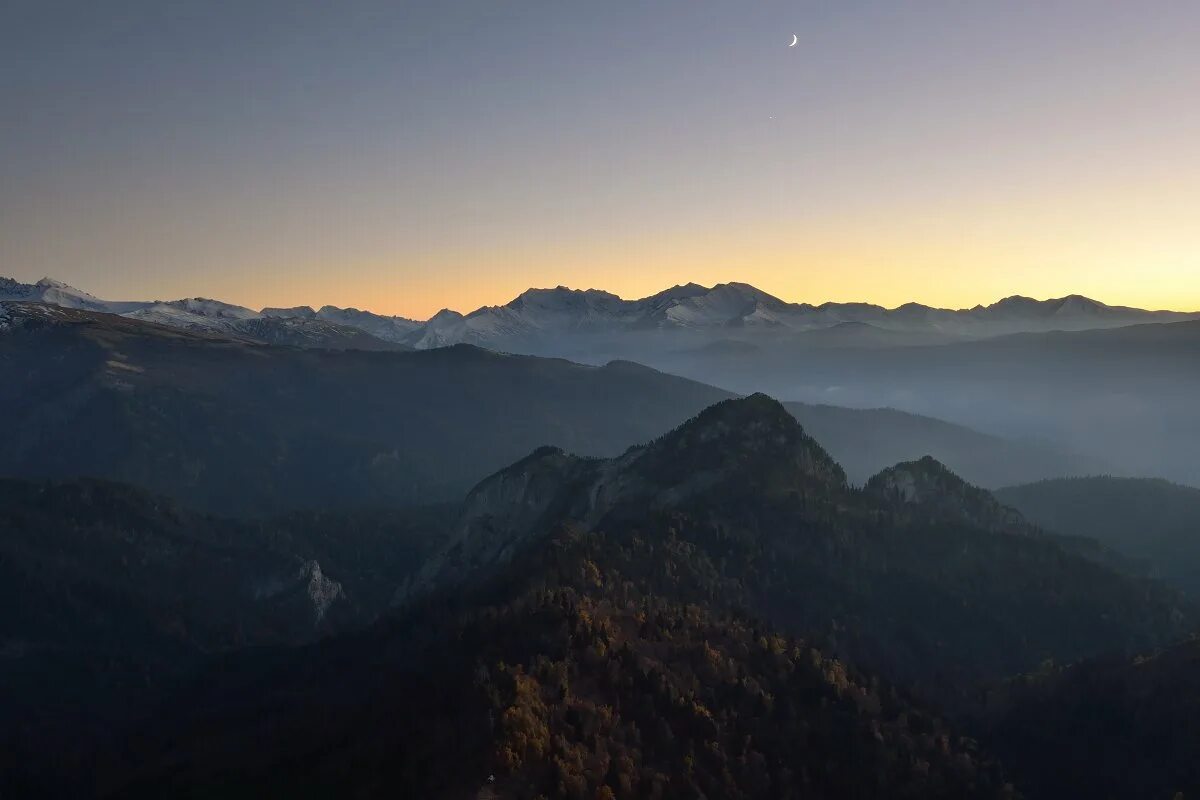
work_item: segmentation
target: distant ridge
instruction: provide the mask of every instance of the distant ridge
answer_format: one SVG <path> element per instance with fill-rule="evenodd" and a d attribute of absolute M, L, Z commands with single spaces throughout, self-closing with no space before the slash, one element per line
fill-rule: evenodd
<path fill-rule="evenodd" d="M 302 349 L 231 340 L 202 329 L 178 329 L 136 318 L 34 303 L 0 302 L 0 414 L 10 435 L 0 438 L 0 473 L 65 478 L 83 474 L 133 483 L 170 496 L 189 506 L 220 512 L 267 512 L 324 505 L 369 505 L 459 498 L 477 481 L 539 445 L 550 444 L 585 455 L 617 455 L 631 444 L 657 436 L 702 408 L 732 396 L 729 392 L 624 360 L 593 367 L 558 359 L 504 355 L 468 344 L 423 351 L 375 352 Z M 786 407 L 845 467 L 856 484 L 886 465 L 931 453 L 972 481 L 991 487 L 1097 470 L 1098 466 L 1063 451 L 1004 439 L 940 421 L 886 409 L 860 410 L 789 403 Z M 30 404 L 30 397 L 59 399 Z"/>
<path fill-rule="evenodd" d="M 1095 477 L 1056 479 L 1001 489 L 996 492 L 1001 501 L 1021 511 L 1027 518 L 1046 529 L 1073 536 L 1087 536 L 1128 557 L 1143 561 L 1154 576 L 1195 598 L 1200 598 L 1200 489 L 1179 485 L 1160 479 Z"/>
<path fill-rule="evenodd" d="M 968 309 L 943 309 L 910 302 L 893 309 L 867 303 L 797 303 L 785 301 L 746 283 L 730 282 L 707 287 L 694 283 L 677 285 L 641 299 L 629 300 L 599 289 L 531 288 L 504 305 L 482 307 L 468 313 L 444 309 L 425 322 L 336 306 L 252 309 L 202 297 L 168 301 L 105 301 L 49 277 L 30 285 L 0 277 L 0 299 L 44 302 L 70 308 L 122 314 L 168 325 L 243 335 L 246 320 L 294 320 L 293 329 L 320 322 L 357 329 L 381 341 L 422 349 L 466 342 L 497 349 L 536 353 L 560 345 L 563 339 L 662 332 L 710 341 L 713 334 L 774 340 L 827 329 L 838 333 L 826 341 L 807 339 L 813 344 L 882 346 L 893 336 L 897 345 L 990 337 L 1013 333 L 1119 327 L 1150 322 L 1168 322 L 1200 318 L 1200 314 L 1112 306 L 1078 295 L 1042 300 L 1016 295 Z M 321 346 L 320 337 L 313 335 L 311 346 Z"/>

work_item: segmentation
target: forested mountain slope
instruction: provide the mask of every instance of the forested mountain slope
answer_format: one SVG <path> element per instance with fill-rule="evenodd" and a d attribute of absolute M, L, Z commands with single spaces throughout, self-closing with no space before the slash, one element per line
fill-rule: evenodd
<path fill-rule="evenodd" d="M 304 649 L 248 653 L 222 660 L 207 677 L 179 694 L 124 749 L 101 758 L 104 785 L 126 796 L 157 796 L 188 788 L 195 796 L 376 794 L 403 789 L 426 796 L 665 797 L 1000 797 L 1014 794 L 996 762 L 925 704 L 930 697 L 967 707 L 981 684 L 1034 668 L 1048 657 L 1062 660 L 1158 645 L 1178 637 L 1196 622 L 1193 609 L 1167 589 L 1111 571 L 1067 551 L 931 460 L 899 465 L 863 490 L 852 488 L 837 465 L 774 400 L 755 396 L 716 404 L 670 434 L 611 459 L 582 459 L 545 447 L 487 479 L 471 492 L 445 546 L 401 592 L 395 615 L 358 634 L 337 636 Z M 908 476 L 920 492 L 896 492 Z"/>
<path fill-rule="evenodd" d="M 593 368 L 559 360 L 496 354 L 467 345 L 414 353 L 309 350 L 259 345 L 107 314 L 32 304 L 2 304 L 0 408 L 8 434 L 0 439 L 0 476 L 61 478 L 94 477 L 130 483 L 164 494 L 188 506 L 222 514 L 273 513 L 296 509 L 360 507 L 458 499 L 477 481 L 544 444 L 591 456 L 609 456 L 662 433 L 730 393 L 623 361 Z M 847 410 L 794 405 L 790 410 L 813 427 L 859 483 L 885 465 L 931 453 L 988 485 L 1088 471 L 1078 459 L 1059 452 L 987 436 L 960 427 L 886 410 Z"/>
<path fill-rule="evenodd" d="M 1127 479 L 1102 476 L 1082 478 L 1050 480 L 998 490 L 997 496 L 1004 502 L 1020 510 L 1027 518 L 1048 529 L 1071 535 L 1091 538 L 1128 557 L 1144 562 L 1151 573 L 1195 598 L 1200 597 L 1200 490 L 1156 479 Z"/>

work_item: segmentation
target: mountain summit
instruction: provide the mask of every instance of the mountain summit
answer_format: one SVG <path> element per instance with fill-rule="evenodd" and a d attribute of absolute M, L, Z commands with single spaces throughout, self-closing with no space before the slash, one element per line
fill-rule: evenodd
<path fill-rule="evenodd" d="M 893 502 L 919 509 L 923 513 L 947 519 L 962 521 L 992 531 L 1019 534 L 1031 533 L 1034 529 L 1017 511 L 1001 504 L 991 493 L 966 483 L 945 466 L 929 455 L 917 461 L 901 463 L 884 470 L 870 479 L 865 486 L 866 492 L 886 502 Z"/>
<path fill-rule="evenodd" d="M 899 464 L 859 490 L 779 403 L 762 394 L 716 402 L 663 436 L 607 459 L 587 459 L 545 446 L 487 478 L 471 492 L 448 544 L 376 625 L 301 648 L 255 648 L 223 656 L 184 681 L 128 739 L 108 724 L 89 734 L 111 747 L 110 796 L 161 797 L 180 793 L 258 796 L 402 793 L 427 797 L 699 797 L 1014 798 L 982 749 L 923 703 L 959 708 L 988 684 L 1052 660 L 1068 661 L 1126 647 L 1153 648 L 1191 628 L 1197 616 L 1175 593 L 1065 551 L 1053 537 L 991 527 L 988 497 L 931 459 Z M 388 558 L 397 530 L 327 548 L 331 518 L 312 518 L 312 544 L 294 533 L 260 537 L 264 543 L 293 543 L 303 562 L 283 573 L 285 590 L 264 618 L 297 627 L 297 639 L 355 609 L 356 597 L 382 601 L 408 572 Z M 465 359 L 489 366 L 539 359 L 499 355 L 463 345 L 424 353 L 362 353 L 352 356 L 377 372 L 389 362 L 437 362 L 409 383 L 426 387 L 437 374 L 454 376 L 439 406 L 462 392 Z M 120 514 L 102 534 L 114 589 L 146 555 L 126 547 L 130 529 Z M 229 528 L 197 517 L 190 525 L 214 545 L 194 550 L 225 560 L 260 527 Z M 8 564 L 60 563 L 63 547 L 27 525 L 30 543 L 6 559 Z M 78 603 L 67 574 L 18 565 L 16 586 L 29 574 L 60 604 Z M 330 355 L 252 346 L 245 381 L 283 355 L 310 364 Z M 37 500 L 62 540 L 78 536 L 77 518 L 56 499 Z M 115 595 L 157 621 L 176 586 L 169 583 L 145 599 Z M 214 567 L 218 583 L 201 595 L 225 611 L 231 571 Z M 173 516 L 145 543 L 156 552 L 180 539 Z M 54 739 L 30 751 L 39 763 L 72 752 Z M 357 395 L 398 397 L 379 387 L 335 398 L 329 404 L 343 414 Z M 150 364 L 127 338 L 120 345 L 128 367 Z M 72 747 L 89 733 L 73 726 L 59 736 Z M 274 576 L 280 557 L 271 550 L 258 572 Z M 560 378 L 541 370 L 533 383 L 541 390 Z M 381 426 L 366 418 L 363 434 L 377 442 Z M 574 374 L 606 371 L 547 361 Z M 602 396 L 602 386 L 590 382 L 577 397 Z M 31 675 L 38 663 L 1 660 Z M 147 386 L 131 382 L 122 396 L 136 398 Z M 616 364 L 618 378 L 646 371 Z M 114 660 L 95 660 L 104 678 Z M 34 334 L 17 329 L 0 343 Z M 183 626 L 166 619 L 166 638 Z M 79 780 L 70 769 L 55 778 Z M 626 408 L 622 420 L 645 412 Z"/>
<path fill-rule="evenodd" d="M 213 300 L 109 302 L 48 278 L 31 285 L 0 277 L 0 300 L 38 301 L 73 308 L 130 315 L 171 326 L 228 333 L 251 339 L 241 323 L 249 319 L 295 319 L 355 328 L 385 342 L 425 349 L 464 342 L 512 352 L 565 355 L 587 341 L 617 337 L 643 337 L 652 332 L 680 339 L 678 344 L 724 337 L 783 340 L 849 324 L 869 326 L 873 344 L 899 344 L 989 337 L 1012 333 L 1086 329 L 1196 319 L 1199 315 L 1109 306 L 1077 295 L 1041 301 L 1021 296 L 1008 297 L 992 305 L 962 310 L 938 309 L 910 302 L 892 310 L 866 303 L 796 303 L 783 300 L 747 283 L 731 282 L 707 287 L 694 283 L 678 285 L 641 299 L 629 300 L 599 289 L 529 288 L 505 305 L 485 306 L 466 314 L 446 309 L 424 322 L 327 305 L 314 312 L 311 307 L 250 309 Z M 310 342 L 322 347 L 319 336 L 309 335 Z"/>
<path fill-rule="evenodd" d="M 147 796 L 168 795 L 173 786 L 192 784 L 245 788 L 244 794 L 278 794 L 285 781 L 309 791 L 393 787 L 431 797 L 705 797 L 1014 798 L 979 747 L 918 706 L 920 697 L 958 708 L 990 681 L 1033 669 L 1048 659 L 1065 661 L 1131 645 L 1155 646 L 1185 631 L 1196 617 L 1174 594 L 1064 551 L 1050 536 L 1007 534 L 950 511 L 965 498 L 981 498 L 931 459 L 897 466 L 864 491 L 850 487 L 826 453 L 770 397 L 758 395 L 717 403 L 658 439 L 609 459 L 583 459 L 546 446 L 486 479 L 470 494 L 455 534 L 390 616 L 366 631 L 302 651 L 220 663 L 219 676 L 174 701 L 181 713 L 134 759 Z"/>
<path fill-rule="evenodd" d="M 1130 579 L 1069 550 L 1059 537 L 1044 535 L 985 491 L 965 483 L 933 458 L 899 464 L 880 473 L 861 490 L 849 486 L 841 469 L 778 403 L 762 394 L 716 403 L 666 435 L 611 459 L 583 459 L 546 446 L 481 482 L 469 495 L 448 542 L 396 596 L 402 606 L 467 591 L 516 572 L 525 575 L 578 540 L 621 555 L 620 580 L 666 581 L 684 602 L 705 602 L 717 594 L 792 631 L 822 631 L 840 644 L 838 652 L 940 696 L 952 684 L 964 686 L 1033 668 L 1045 658 L 1074 659 L 1117 647 L 1150 647 L 1184 631 L 1192 612 L 1177 594 Z M 990 630 L 986 638 L 968 632 Z"/>
<path fill-rule="evenodd" d="M 610 516 L 626 518 L 640 514 L 661 512 L 693 503 L 736 503 L 746 498 L 799 497 L 809 493 L 841 492 L 847 488 L 845 474 L 820 445 L 810 438 L 783 405 L 763 394 L 718 402 L 665 436 L 611 459 L 589 459 L 570 455 L 557 448 L 545 447 L 481 482 L 468 496 L 455 534 L 439 556 L 430 560 L 405 595 L 463 581 L 477 572 L 491 570 L 511 560 L 523 546 L 565 521 L 588 530 Z"/>

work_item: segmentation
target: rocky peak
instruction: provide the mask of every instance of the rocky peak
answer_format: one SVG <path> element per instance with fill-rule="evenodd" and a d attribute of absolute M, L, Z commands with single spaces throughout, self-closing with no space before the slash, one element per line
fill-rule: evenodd
<path fill-rule="evenodd" d="M 947 521 L 962 521 L 996 532 L 1025 534 L 1034 530 L 1017 511 L 1003 505 L 989 492 L 967 483 L 937 460 L 928 455 L 917 461 L 904 462 L 888 468 L 869 479 L 865 487 L 867 493 L 886 503 L 915 507 L 932 516 Z"/>
<path fill-rule="evenodd" d="M 681 285 L 676 285 L 643 299 L 638 302 L 653 304 L 661 302 L 682 300 L 702 296 L 708 293 L 710 289 L 694 282 Z"/>
<path fill-rule="evenodd" d="M 317 313 L 311 306 L 299 306 L 288 308 L 281 308 L 267 307 L 262 309 L 260 313 L 265 317 L 272 318 L 295 318 L 312 319 L 316 317 Z"/>
<path fill-rule="evenodd" d="M 586 493 L 576 490 L 596 480 L 595 469 L 601 462 L 570 455 L 557 448 L 546 446 L 538 449 L 519 461 L 485 479 L 468 494 L 456 525 L 447 544 L 423 565 L 419 573 L 397 591 L 396 603 L 425 592 L 437 585 L 462 583 L 468 576 L 507 562 L 529 542 L 545 534 L 557 518 L 586 516 L 579 503 Z"/>
<path fill-rule="evenodd" d="M 435 326 L 440 324 L 455 323 L 459 322 L 464 318 L 462 314 L 456 311 L 446 308 L 442 308 L 428 320 L 427 324 Z"/>
<path fill-rule="evenodd" d="M 593 289 L 579 290 L 560 285 L 552 289 L 529 288 L 508 304 L 508 308 L 561 308 L 578 307 L 596 303 L 607 304 L 619 304 L 623 302 L 618 296 L 602 290 Z"/>
<path fill-rule="evenodd" d="M 785 302 L 749 284 L 738 282 L 730 282 L 715 285 L 704 297 L 714 303 L 725 305 L 741 304 L 747 314 L 759 307 L 771 309 L 781 308 L 787 306 Z"/>
<path fill-rule="evenodd" d="M 778 402 L 762 394 L 719 402 L 675 430 L 646 445 L 632 448 L 616 459 L 588 459 L 570 455 L 557 448 L 544 447 L 484 480 L 469 495 L 448 545 L 426 564 L 412 585 L 399 592 L 399 599 L 424 591 L 432 586 L 459 583 L 472 573 L 507 562 L 527 544 L 547 534 L 558 523 L 567 522 L 585 529 L 593 527 L 610 514 L 671 509 L 686 503 L 783 497 L 810 491 L 840 491 L 847 485 L 843 471 Z"/>
<path fill-rule="evenodd" d="M 749 397 L 726 400 L 711 406 L 683 425 L 643 448 L 632 467 L 655 482 L 683 484 L 699 475 L 718 473 L 723 481 L 751 484 L 755 490 L 764 492 L 787 491 L 801 485 L 813 483 L 829 488 L 842 488 L 847 484 L 844 472 L 820 445 L 805 433 L 793 416 L 778 401 L 757 392 Z"/>
<path fill-rule="evenodd" d="M 310 560 L 305 562 L 298 573 L 297 578 L 304 583 L 306 593 L 312 604 L 315 624 L 320 625 L 332 605 L 337 601 L 345 599 L 345 594 L 341 583 L 333 580 L 323 573 L 319 563 L 315 560 Z"/>
<path fill-rule="evenodd" d="M 1110 310 L 1105 304 L 1077 294 L 1074 294 L 1052 301 L 1056 306 L 1055 313 L 1063 315 L 1078 314 L 1099 314 Z"/>
<path fill-rule="evenodd" d="M 11 278 L 0 276 L 0 295 L 2 295 L 7 299 L 23 299 L 31 296 L 34 292 L 35 288 Z"/>

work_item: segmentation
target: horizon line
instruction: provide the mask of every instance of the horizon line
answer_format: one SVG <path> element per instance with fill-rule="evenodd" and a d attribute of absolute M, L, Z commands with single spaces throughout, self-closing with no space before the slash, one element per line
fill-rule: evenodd
<path fill-rule="evenodd" d="M 311 304 L 291 305 L 266 305 L 255 307 L 200 294 L 164 299 L 125 299 L 115 300 L 98 296 L 72 283 L 46 275 L 25 285 L 53 285 L 66 287 L 89 295 L 100 301 L 115 303 L 167 303 L 195 300 L 213 301 L 259 313 L 264 311 L 306 308 L 316 311 L 325 308 L 360 311 L 383 317 L 398 318 L 413 322 L 425 323 L 446 312 L 468 317 L 485 310 L 505 307 L 530 292 L 549 292 L 562 291 L 578 294 L 601 294 L 611 296 L 624 303 L 636 303 L 645 301 L 674 290 L 695 287 L 709 293 L 721 287 L 746 287 L 767 297 L 790 306 L 808 306 L 815 309 L 831 306 L 864 305 L 891 312 L 910 306 L 917 306 L 931 310 L 962 313 L 989 308 L 1008 300 L 1027 300 L 1040 303 L 1068 300 L 1074 298 L 1096 303 L 1108 308 L 1129 309 L 1151 313 L 1200 314 L 1200 310 L 1154 308 L 1110 303 L 1079 293 L 1071 293 L 1055 297 L 1040 298 L 1018 293 L 1003 296 L 991 302 L 953 308 L 928 304 L 915 300 L 910 300 L 895 306 L 888 306 L 867 300 L 836 301 L 828 300 L 817 303 L 805 300 L 788 300 L 761 289 L 748 282 L 735 280 L 718 282 L 709 286 L 696 282 L 678 283 L 644 296 L 628 298 L 606 289 L 592 287 L 580 289 L 561 284 L 554 286 L 530 286 L 503 302 L 482 305 L 465 312 L 445 305 L 424 319 L 376 311 L 364 306 L 323 304 L 317 307 Z M 21 279 L 0 275 L 0 280 L 9 279 L 21 285 Z"/>

